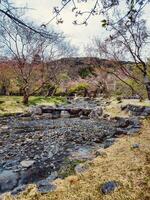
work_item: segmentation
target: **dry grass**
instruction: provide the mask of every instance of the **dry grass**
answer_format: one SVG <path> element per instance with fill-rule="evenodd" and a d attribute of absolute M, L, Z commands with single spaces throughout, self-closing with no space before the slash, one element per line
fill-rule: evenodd
<path fill-rule="evenodd" d="M 37 192 L 35 186 L 31 187 L 18 197 L 6 197 L 5 200 L 55 200 L 150 200 L 150 155 L 150 151 L 149 147 L 150 143 L 150 120 L 145 120 L 143 127 L 140 134 L 133 136 L 128 136 L 121 138 L 112 146 L 106 150 L 107 156 L 105 157 L 98 157 L 92 161 L 91 161 L 89 170 L 86 173 L 75 176 L 71 176 L 63 180 L 56 180 L 55 182 L 57 185 L 57 191 L 50 193 L 42 195 Z M 115 180 L 119 182 L 120 186 L 117 190 L 112 193 L 108 195 L 102 195 L 100 191 L 100 185 L 106 181 L 110 180 Z M 140 148 L 134 149 L 131 148 L 134 143 L 140 143 Z"/>

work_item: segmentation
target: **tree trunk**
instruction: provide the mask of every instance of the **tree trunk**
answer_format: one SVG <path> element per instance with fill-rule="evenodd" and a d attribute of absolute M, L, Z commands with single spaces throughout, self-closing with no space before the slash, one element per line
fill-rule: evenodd
<path fill-rule="evenodd" d="M 27 94 L 24 94 L 23 97 L 23 103 L 24 105 L 28 105 L 29 97 Z"/>
<path fill-rule="evenodd" d="M 147 96 L 150 101 L 150 80 L 147 74 L 145 74 L 144 77 L 144 81 L 147 93 Z"/>
<path fill-rule="evenodd" d="M 146 84 L 146 88 L 147 94 L 148 99 L 150 100 L 150 82 Z"/>

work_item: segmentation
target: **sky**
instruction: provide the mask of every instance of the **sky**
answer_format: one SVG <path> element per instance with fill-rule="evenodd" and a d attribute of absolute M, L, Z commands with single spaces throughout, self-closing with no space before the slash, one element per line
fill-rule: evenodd
<path fill-rule="evenodd" d="M 68 6 L 62 11 L 61 15 L 65 23 L 57 25 L 55 20 L 48 25 L 52 26 L 59 30 L 63 31 L 65 35 L 66 35 L 73 45 L 80 47 L 80 54 L 84 55 L 84 47 L 90 42 L 92 38 L 97 37 L 97 36 L 101 38 L 105 37 L 106 33 L 105 29 L 101 27 L 101 21 L 103 18 L 102 16 L 98 16 L 92 17 L 89 21 L 89 22 L 88 26 L 81 25 L 83 26 L 76 26 L 71 23 L 76 19 L 71 11 L 72 7 Z M 46 23 L 54 16 L 53 11 L 53 7 L 56 6 L 61 6 L 60 1 L 61 0 L 11 0 L 18 6 L 26 6 L 30 8 L 27 12 L 27 17 L 31 20 L 33 20 L 39 25 Z M 93 0 L 89 0 L 88 4 L 84 3 L 77 4 L 79 5 L 82 10 L 87 9 L 92 7 L 94 1 Z M 150 6 L 146 11 L 144 15 L 144 16 L 147 20 L 148 25 L 150 28 L 150 18 L 149 14 L 150 10 Z"/>
<path fill-rule="evenodd" d="M 97 17 L 92 17 L 89 21 L 88 27 L 84 25 L 80 26 L 76 26 L 71 23 L 76 19 L 71 11 L 71 7 L 70 6 L 65 8 L 61 14 L 62 17 L 65 23 L 57 25 L 55 20 L 51 23 L 48 25 L 54 27 L 59 30 L 63 31 L 74 46 L 80 47 L 80 53 L 83 54 L 83 50 L 85 45 L 87 45 L 92 38 L 96 36 L 101 36 L 105 35 L 105 31 L 101 26 L 101 21 L 103 18 L 99 16 Z M 31 20 L 35 20 L 37 24 L 41 24 L 46 23 L 54 16 L 53 13 L 53 7 L 56 6 L 60 5 L 60 0 L 14 0 L 15 5 L 20 6 L 26 6 L 26 5 L 30 8 L 32 8 L 27 11 L 27 15 Z M 84 4 L 80 4 L 81 8 L 83 9 L 87 8 L 88 10 L 87 4 L 83 3 Z M 93 3 L 93 1 L 91 0 L 89 7 L 92 7 Z"/>

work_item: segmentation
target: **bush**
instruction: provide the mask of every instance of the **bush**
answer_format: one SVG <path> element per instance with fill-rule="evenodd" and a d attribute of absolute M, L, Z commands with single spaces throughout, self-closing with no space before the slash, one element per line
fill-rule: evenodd
<path fill-rule="evenodd" d="M 75 85 L 70 88 L 69 89 L 68 93 L 70 94 L 74 94 L 79 92 L 87 90 L 89 88 L 89 84 L 85 83 L 79 83 Z"/>
<path fill-rule="evenodd" d="M 56 91 L 55 96 L 67 96 L 67 94 L 63 88 L 59 87 L 58 87 Z"/>
<path fill-rule="evenodd" d="M 130 79 L 126 80 L 126 82 L 132 86 L 135 92 L 134 94 L 131 89 L 131 88 L 128 87 L 130 86 L 125 85 L 123 82 L 119 81 L 117 83 L 116 89 L 114 93 L 112 94 L 115 96 L 125 97 L 129 97 L 133 96 L 137 94 L 143 97 L 144 99 L 148 97 L 147 96 L 146 90 L 143 84 L 138 84 L 134 81 Z"/>
<path fill-rule="evenodd" d="M 79 72 L 80 77 L 84 79 L 84 78 L 89 77 L 92 75 L 92 74 L 89 68 L 83 68 L 85 69 L 81 69 Z"/>

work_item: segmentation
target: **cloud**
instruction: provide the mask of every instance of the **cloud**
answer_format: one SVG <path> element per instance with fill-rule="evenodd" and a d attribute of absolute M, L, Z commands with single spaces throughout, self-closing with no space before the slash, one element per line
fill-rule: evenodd
<path fill-rule="evenodd" d="M 67 7 L 63 10 L 62 15 L 64 22 L 65 23 L 57 25 L 55 19 L 51 25 L 52 25 L 65 33 L 65 35 L 71 39 L 72 43 L 76 45 L 81 47 L 82 51 L 83 50 L 83 46 L 87 44 L 91 38 L 95 36 L 96 35 L 101 35 L 104 31 L 102 28 L 100 23 L 101 21 L 100 17 L 92 17 L 89 22 L 89 26 L 76 26 L 72 24 L 75 18 L 72 12 L 71 11 L 71 7 Z M 25 0 L 27 1 L 21 0 L 14 0 L 14 3 L 19 6 L 23 6 L 27 5 L 30 8 L 27 13 L 27 16 L 33 20 L 40 24 L 48 22 L 52 17 L 53 16 L 53 12 L 52 11 L 54 6 L 60 5 L 60 0 L 50 0 L 52 1 L 46 0 Z M 81 9 L 85 9 L 85 5 L 88 6 L 86 9 L 90 8 L 93 4 L 91 0 L 90 4 L 80 4 L 81 8 Z"/>
<path fill-rule="evenodd" d="M 92 17 L 89 21 L 89 22 L 88 26 L 81 25 L 83 26 L 76 26 L 71 23 L 76 19 L 71 11 L 71 7 L 67 6 L 63 11 L 61 15 L 65 23 L 57 25 L 55 19 L 50 25 L 54 26 L 57 29 L 63 31 L 68 38 L 71 39 L 72 43 L 78 46 L 80 46 L 81 50 L 81 53 L 83 53 L 83 47 L 89 42 L 92 37 L 98 36 L 102 38 L 105 36 L 106 32 L 101 26 L 101 22 L 102 18 L 103 17 L 99 16 Z M 40 25 L 43 23 L 47 23 L 53 16 L 53 7 L 56 6 L 61 6 L 60 2 L 62 1 L 58 0 L 13 0 L 15 4 L 19 6 L 23 6 L 27 5 L 30 8 L 27 13 L 27 16 L 33 20 L 34 20 Z M 91 8 L 93 4 L 94 0 L 89 0 L 87 5 L 86 3 L 81 3 L 76 6 L 80 6 L 81 10 L 86 10 Z M 150 10 L 149 8 L 147 8 L 144 16 L 147 21 L 147 23 L 150 27 L 149 9 Z M 124 10 L 124 5 L 122 9 Z"/>

